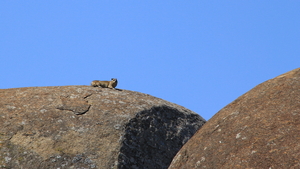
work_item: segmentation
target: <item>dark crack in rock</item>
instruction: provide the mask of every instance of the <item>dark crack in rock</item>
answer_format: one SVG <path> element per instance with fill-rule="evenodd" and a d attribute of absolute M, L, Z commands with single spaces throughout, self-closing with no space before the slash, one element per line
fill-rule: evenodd
<path fill-rule="evenodd" d="M 60 97 L 59 102 L 61 103 L 59 104 L 58 104 L 56 108 L 60 110 L 68 110 L 74 112 L 74 114 L 79 115 L 86 113 L 89 109 L 91 105 L 87 103 L 88 102 L 83 99 L 85 98 L 80 98 L 74 97 L 76 98 L 70 98 Z"/>

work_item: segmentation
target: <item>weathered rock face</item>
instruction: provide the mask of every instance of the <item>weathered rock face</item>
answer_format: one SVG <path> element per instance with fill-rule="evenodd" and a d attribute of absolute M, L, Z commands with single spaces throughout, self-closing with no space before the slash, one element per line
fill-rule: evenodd
<path fill-rule="evenodd" d="M 300 68 L 292 71 L 260 84 L 221 110 L 200 129 L 183 147 L 174 158 L 169 168 L 171 169 L 212 168 L 300 168 Z"/>
<path fill-rule="evenodd" d="M 96 88 L 88 86 L 64 86 L 60 87 L 41 87 L 6 89 L 0 89 L 0 168 L 62 168 L 131 168 L 167 168 L 175 155 L 185 142 L 204 124 L 205 120 L 195 113 L 175 104 L 144 94 L 130 91 Z"/>

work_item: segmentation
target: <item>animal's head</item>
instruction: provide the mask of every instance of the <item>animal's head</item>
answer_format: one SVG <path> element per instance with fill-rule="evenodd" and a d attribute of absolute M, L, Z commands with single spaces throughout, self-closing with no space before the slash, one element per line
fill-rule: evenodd
<path fill-rule="evenodd" d="M 111 80 L 116 82 L 118 80 L 115 78 L 111 78 Z"/>

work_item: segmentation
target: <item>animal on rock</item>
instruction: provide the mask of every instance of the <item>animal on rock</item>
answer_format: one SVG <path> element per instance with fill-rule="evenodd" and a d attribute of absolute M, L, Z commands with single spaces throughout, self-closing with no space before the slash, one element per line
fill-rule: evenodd
<path fill-rule="evenodd" d="M 113 78 L 109 81 L 103 81 L 95 80 L 91 82 L 91 86 L 96 87 L 108 88 L 112 89 L 116 87 L 118 82 L 116 78 Z"/>

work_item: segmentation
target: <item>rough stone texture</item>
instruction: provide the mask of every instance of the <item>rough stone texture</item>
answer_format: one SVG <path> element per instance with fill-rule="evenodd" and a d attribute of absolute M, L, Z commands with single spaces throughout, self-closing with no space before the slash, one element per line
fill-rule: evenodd
<path fill-rule="evenodd" d="M 131 168 L 167 168 L 175 155 L 185 142 L 204 124 L 205 120 L 197 114 L 180 106 L 146 94 L 124 90 L 117 90 L 84 86 L 63 86 L 59 87 L 40 87 L 5 89 L 0 89 L 0 168 L 58 168 L 62 169 L 67 168 Z"/>
<path fill-rule="evenodd" d="M 256 168 L 267 169 L 300 168 L 300 68 L 292 71 L 265 82 L 257 86 L 228 105 L 220 111 L 203 126 L 183 147 L 174 158 L 169 168 L 174 169 L 209 168 Z"/>

